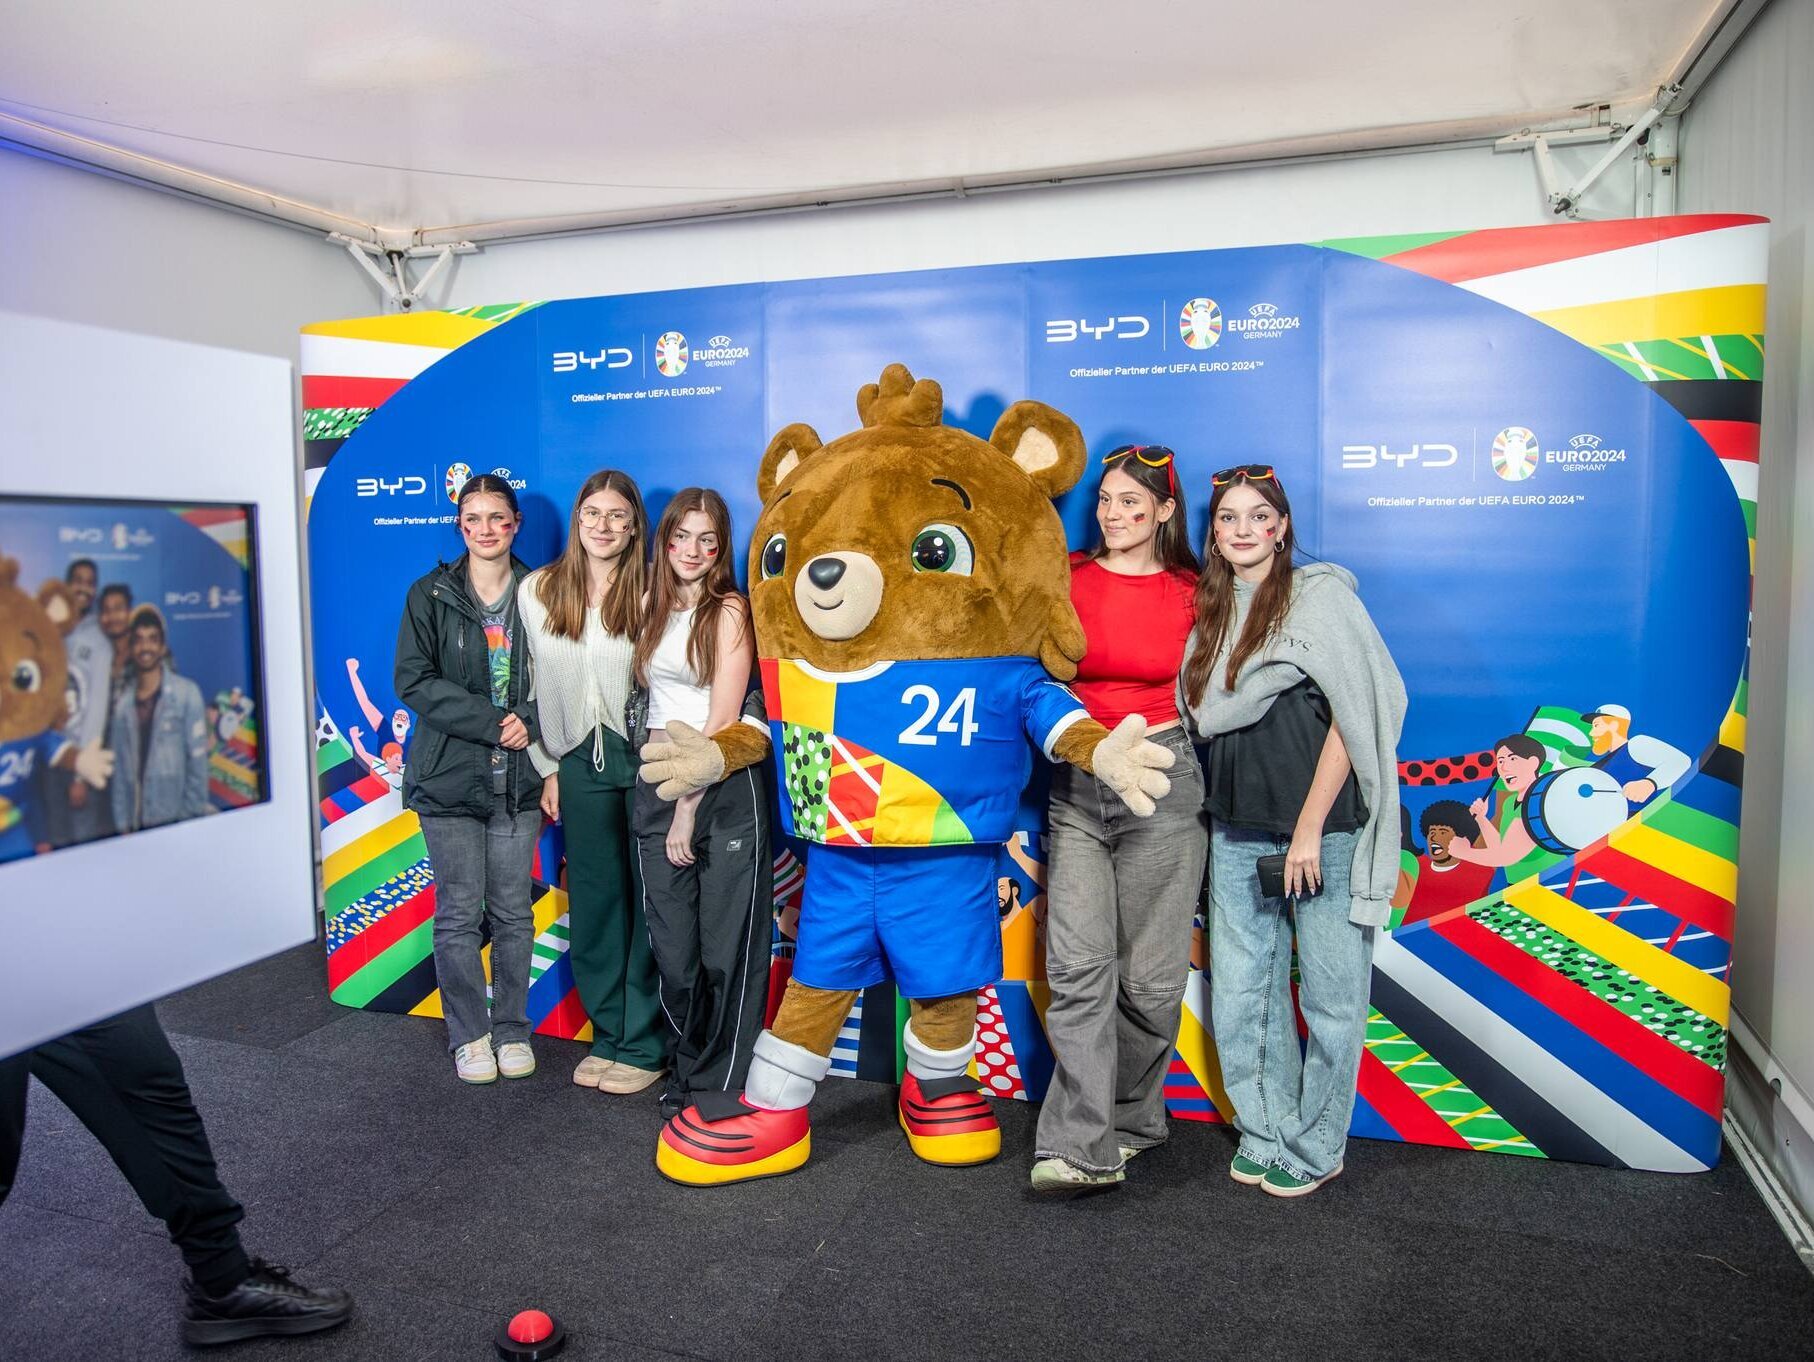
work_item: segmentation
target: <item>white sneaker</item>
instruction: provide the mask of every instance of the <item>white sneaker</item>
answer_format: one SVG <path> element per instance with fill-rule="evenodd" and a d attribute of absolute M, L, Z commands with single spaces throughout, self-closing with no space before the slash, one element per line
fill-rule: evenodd
<path fill-rule="evenodd" d="M 589 1055 L 580 1061 L 573 1072 L 572 1081 L 577 1085 L 597 1088 L 602 1080 L 616 1065 L 616 1061 Z"/>
<path fill-rule="evenodd" d="M 487 1084 L 497 1080 L 499 1072 L 489 1036 L 483 1036 L 457 1048 L 455 1052 L 455 1065 L 457 1077 L 464 1082 L 472 1084 Z"/>
<path fill-rule="evenodd" d="M 1054 1196 L 1070 1196 L 1085 1192 L 1111 1188 L 1124 1181 L 1124 1172 L 1119 1169 L 1111 1173 L 1096 1173 L 1081 1169 L 1059 1157 L 1050 1157 L 1034 1162 L 1030 1177 L 1031 1188 L 1035 1193 Z"/>
<path fill-rule="evenodd" d="M 497 1070 L 504 1078 L 513 1079 L 527 1078 L 536 1072 L 536 1061 L 529 1042 L 508 1042 L 499 1047 L 497 1053 Z"/>

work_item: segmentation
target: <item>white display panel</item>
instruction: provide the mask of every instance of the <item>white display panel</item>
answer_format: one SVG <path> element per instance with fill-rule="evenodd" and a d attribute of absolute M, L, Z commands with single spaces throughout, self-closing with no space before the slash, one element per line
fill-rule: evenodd
<path fill-rule="evenodd" d="M 274 359 L 0 312 L 0 494 L 166 503 L 229 503 L 256 507 L 252 575 L 257 584 L 259 663 L 263 689 L 262 740 L 271 797 L 248 807 L 0 864 L 0 951 L 9 979 L 0 996 L 0 1055 L 5 1055 L 312 938 L 315 918 L 310 760 L 312 723 L 305 692 L 299 485 L 291 366 Z M 38 578 L 27 572 L 19 585 L 35 591 Z"/>

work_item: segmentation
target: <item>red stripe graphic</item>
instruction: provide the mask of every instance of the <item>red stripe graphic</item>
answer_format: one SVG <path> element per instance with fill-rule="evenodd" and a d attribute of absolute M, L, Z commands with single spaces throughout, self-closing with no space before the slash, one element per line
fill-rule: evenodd
<path fill-rule="evenodd" d="M 352 938 L 327 958 L 330 992 L 351 977 L 383 951 L 418 927 L 432 915 L 435 902 L 434 890 L 432 885 L 415 894 Z"/>
<path fill-rule="evenodd" d="M 1577 863 L 1638 898 L 1666 912 L 1683 918 L 1729 942 L 1733 937 L 1734 907 L 1730 901 L 1700 886 L 1691 884 L 1608 846 L 1601 846 L 1578 855 Z"/>
<path fill-rule="evenodd" d="M 407 383 L 408 379 L 373 377 L 349 377 L 326 375 L 304 375 L 301 380 L 304 409 L 339 408 L 376 408 Z"/>
<path fill-rule="evenodd" d="M 1745 215 L 1706 214 L 1606 222 L 1555 224 L 1535 233 L 1527 228 L 1482 230 L 1385 257 L 1384 261 L 1443 281 L 1455 283 L 1638 245 L 1740 225 L 1765 222 L 1764 218 Z"/>
<path fill-rule="evenodd" d="M 1450 919 L 1435 928 L 1439 934 L 1530 997 L 1684 1099 L 1717 1119 L 1722 1107 L 1723 1077 L 1717 1069 L 1697 1059 L 1469 918 Z"/>
<path fill-rule="evenodd" d="M 1408 1142 L 1466 1149 L 1470 1148 L 1466 1140 L 1438 1113 L 1421 1099 L 1382 1061 L 1370 1051 L 1363 1050 L 1358 1085 L 1359 1094 L 1401 1138 Z"/>
<path fill-rule="evenodd" d="M 535 1030 L 541 1033 L 571 1038 L 589 1021 L 575 990 L 571 990 L 537 1023 Z"/>
<path fill-rule="evenodd" d="M 1743 421 L 1706 420 L 1689 422 L 1708 443 L 1719 458 L 1754 463 L 1758 461 L 1760 426 L 1756 423 Z"/>

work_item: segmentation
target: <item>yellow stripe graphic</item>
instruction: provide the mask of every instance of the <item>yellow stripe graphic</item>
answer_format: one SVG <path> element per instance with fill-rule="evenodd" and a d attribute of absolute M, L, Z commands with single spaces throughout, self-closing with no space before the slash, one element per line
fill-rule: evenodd
<path fill-rule="evenodd" d="M 448 350 L 454 349 L 493 328 L 496 323 L 436 311 L 408 314 L 347 319 L 310 324 L 302 328 L 304 334 L 412 345 Z"/>
<path fill-rule="evenodd" d="M 1531 879 L 1505 892 L 1506 901 L 1528 915 L 1723 1026 L 1728 1022 L 1730 994 L 1727 984 L 1670 955 L 1580 907 Z"/>
<path fill-rule="evenodd" d="M 1609 844 L 1623 853 L 1666 872 L 1690 884 L 1700 886 L 1730 901 L 1735 901 L 1737 868 L 1731 861 L 1641 823 L 1630 823 L 1609 837 Z"/>
<path fill-rule="evenodd" d="M 1762 331 L 1765 312 L 1765 290 L 1763 285 L 1746 284 L 1661 294 L 1653 296 L 1534 312 L 1531 316 L 1589 346 L 1599 346 L 1621 342 L 1660 340 L 1692 334 L 1748 334 Z"/>
<path fill-rule="evenodd" d="M 405 811 L 324 858 L 323 873 L 325 886 L 331 887 L 366 864 L 390 851 L 417 833 L 420 826 L 417 816 L 413 812 Z"/>

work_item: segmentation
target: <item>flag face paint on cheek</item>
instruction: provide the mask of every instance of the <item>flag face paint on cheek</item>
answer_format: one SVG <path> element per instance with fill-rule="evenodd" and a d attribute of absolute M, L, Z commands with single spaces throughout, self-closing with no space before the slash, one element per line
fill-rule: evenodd
<path fill-rule="evenodd" d="M 1133 524 L 1141 524 L 1145 522 L 1148 517 L 1143 513 L 1136 513 L 1132 518 Z"/>

